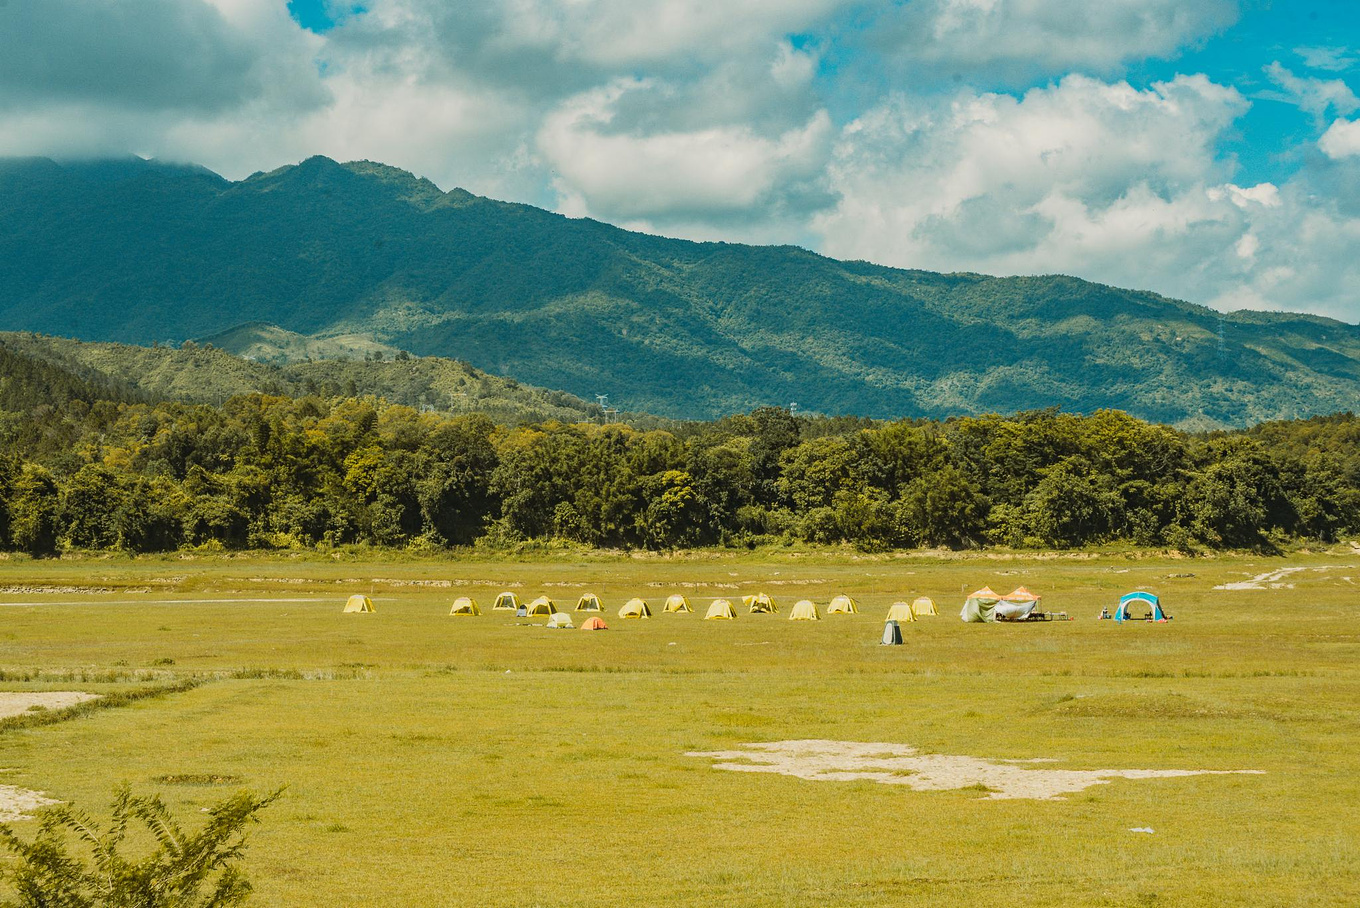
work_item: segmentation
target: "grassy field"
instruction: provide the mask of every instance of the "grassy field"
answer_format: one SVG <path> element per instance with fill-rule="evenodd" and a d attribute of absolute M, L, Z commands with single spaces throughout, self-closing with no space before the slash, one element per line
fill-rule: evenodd
<path fill-rule="evenodd" d="M 304 560 L 284 556 L 0 561 L 0 689 L 125 693 L 200 678 L 199 686 L 48 724 L 0 721 L 0 781 L 99 809 L 122 780 L 192 813 L 237 788 L 289 787 L 253 835 L 249 863 L 260 906 L 406 906 L 805 905 L 1352 906 L 1360 903 L 1360 558 L 1348 550 L 1283 559 L 1104 556 L 906 558 L 799 555 L 562 558 L 545 562 Z M 797 739 L 908 744 L 928 753 L 1056 761 L 1043 768 L 1264 770 L 1264 774 L 1111 781 L 1060 800 L 995 800 L 978 788 L 928 793 L 865 781 L 809 781 L 782 775 L 725 771 L 686 753 Z M 588 588 L 604 598 L 609 632 L 549 631 L 488 610 L 500 588 L 551 595 L 567 608 Z M 1022 583 L 1077 620 L 1029 625 L 963 625 L 956 616 L 965 591 L 987 584 L 1002 592 Z M 1124 590 L 1155 590 L 1175 620 L 1122 626 L 1092 620 Z M 904 627 L 904 647 L 877 646 L 888 603 L 922 594 L 937 598 L 942 614 Z M 782 614 L 703 622 L 702 605 L 763 588 L 779 600 Z M 672 591 L 688 593 L 699 613 L 623 622 L 614 613 L 633 594 L 659 603 Z M 842 591 L 858 597 L 863 612 L 805 624 L 785 620 L 794 599 L 826 600 Z M 1277 589 L 1214 590 L 1214 586 L 1288 568 Z M 486 610 L 479 619 L 447 616 L 457 594 L 473 594 Z M 376 615 L 341 615 L 345 594 L 372 594 Z"/>

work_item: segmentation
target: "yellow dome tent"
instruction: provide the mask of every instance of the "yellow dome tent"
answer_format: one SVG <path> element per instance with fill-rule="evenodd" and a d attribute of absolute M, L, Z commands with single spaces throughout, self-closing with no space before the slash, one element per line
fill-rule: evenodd
<path fill-rule="evenodd" d="M 449 615 L 480 616 L 480 610 L 475 600 L 469 597 L 459 597 L 454 602 Z"/>
<path fill-rule="evenodd" d="M 853 614 L 858 612 L 857 604 L 855 600 L 847 595 L 838 595 L 832 599 L 827 608 L 827 614 Z"/>
<path fill-rule="evenodd" d="M 890 621 L 894 620 L 900 623 L 910 622 L 914 622 L 916 619 L 911 606 L 905 602 L 899 601 L 891 604 L 886 620 Z"/>
<path fill-rule="evenodd" d="M 663 610 L 666 613 L 691 612 L 692 610 L 685 596 L 678 594 L 673 594 L 666 601 Z"/>
<path fill-rule="evenodd" d="M 793 621 L 806 620 L 816 621 L 820 619 L 816 606 L 812 601 L 804 599 L 797 602 L 793 607 L 790 613 L 789 620 Z"/>
<path fill-rule="evenodd" d="M 575 611 L 603 611 L 603 607 L 599 598 L 593 593 L 585 593 L 579 599 L 575 607 Z"/>
<path fill-rule="evenodd" d="M 514 592 L 508 591 L 499 593 L 493 605 L 493 610 L 509 610 L 514 611 L 519 609 L 520 605 L 518 596 Z"/>
<path fill-rule="evenodd" d="M 762 592 L 760 593 L 743 597 L 744 604 L 749 607 L 749 612 L 754 614 L 759 613 L 778 613 L 778 608 L 775 602 L 768 594 Z"/>
<path fill-rule="evenodd" d="M 912 602 L 911 606 L 913 613 L 917 616 L 934 616 L 938 614 L 935 602 L 930 597 L 919 597 Z"/>
<path fill-rule="evenodd" d="M 633 598 L 628 601 L 620 610 L 618 614 L 620 618 L 650 618 L 652 613 L 647 603 L 643 600 L 639 598 Z"/>
<path fill-rule="evenodd" d="M 356 594 L 349 597 L 343 609 L 343 613 L 373 613 L 375 610 L 372 602 L 367 596 L 360 594 Z"/>
<path fill-rule="evenodd" d="M 704 620 L 711 620 L 724 619 L 729 620 L 735 618 L 735 614 L 732 604 L 729 600 L 720 598 L 714 600 L 707 610 Z"/>
<path fill-rule="evenodd" d="M 536 616 L 545 616 L 556 614 L 558 610 L 554 601 L 546 596 L 540 596 L 528 605 L 526 614 L 531 617 Z"/>

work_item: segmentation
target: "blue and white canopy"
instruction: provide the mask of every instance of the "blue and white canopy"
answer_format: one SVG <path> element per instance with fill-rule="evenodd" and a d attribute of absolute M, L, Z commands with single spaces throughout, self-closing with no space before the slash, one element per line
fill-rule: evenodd
<path fill-rule="evenodd" d="M 1129 619 L 1128 611 L 1131 606 L 1141 606 L 1150 607 L 1153 621 L 1166 621 L 1167 617 L 1161 607 L 1159 598 L 1154 594 L 1144 591 L 1134 591 L 1121 597 L 1117 611 L 1114 617 L 1117 622 L 1122 622 Z"/>

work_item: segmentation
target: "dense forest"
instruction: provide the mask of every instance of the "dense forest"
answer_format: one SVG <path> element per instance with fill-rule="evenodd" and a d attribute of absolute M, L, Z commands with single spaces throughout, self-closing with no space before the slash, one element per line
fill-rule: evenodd
<path fill-rule="evenodd" d="M 367 162 L 343 164 L 321 157 L 235 182 L 197 168 L 142 161 L 0 160 L 0 327 L 146 345 L 212 338 L 217 346 L 275 361 L 255 332 L 240 338 L 241 323 L 263 322 L 317 359 L 343 345 L 463 360 L 475 368 L 592 400 L 607 393 L 613 406 L 675 418 L 709 418 L 797 401 L 806 410 L 894 418 L 943 417 L 1055 407 L 1074 413 L 1113 407 L 1150 420 L 1199 431 L 1351 409 L 1360 398 L 1360 327 L 1327 318 L 1271 312 L 1222 313 L 1190 303 L 1061 276 L 997 277 L 897 269 L 827 258 L 802 249 L 668 239 L 440 188 L 401 170 Z"/>
<path fill-rule="evenodd" d="M 1257 426 L 1251 430 L 1193 435 L 1106 410 L 1085 417 L 1046 409 L 1017 415 L 891 422 L 798 416 L 779 408 L 663 429 L 583 422 L 502 426 L 483 415 L 427 412 L 376 397 L 239 395 L 217 405 L 157 399 L 105 380 L 83 376 L 0 348 L 0 546 L 43 556 L 67 550 L 165 551 L 180 548 L 309 548 L 363 544 L 426 548 L 476 545 L 499 548 L 549 541 L 663 550 L 705 545 L 848 544 L 866 550 L 938 546 L 1074 547 L 1112 542 L 1171 548 L 1270 548 L 1294 539 L 1331 541 L 1360 529 L 1360 421 L 1350 414 Z"/>

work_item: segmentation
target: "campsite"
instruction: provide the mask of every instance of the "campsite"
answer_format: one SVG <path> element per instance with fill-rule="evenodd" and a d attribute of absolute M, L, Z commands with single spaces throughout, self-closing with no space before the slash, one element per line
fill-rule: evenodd
<path fill-rule="evenodd" d="M 863 555 L 836 550 L 641 556 L 561 553 L 526 559 L 193 555 L 0 560 L 0 698 L 22 695 L 18 713 L 0 719 L 0 807 L 36 796 L 102 810 L 119 780 L 162 795 L 181 816 L 209 807 L 234 790 L 285 791 L 250 835 L 255 904 L 349 906 L 886 905 L 967 904 L 1144 906 L 1354 905 L 1360 901 L 1353 816 L 1360 810 L 1358 555 L 1342 547 L 1313 554 L 1179 558 L 1136 553 Z M 1026 588 L 1069 621 L 975 623 L 959 620 L 969 593 Z M 1099 620 L 1132 591 L 1155 595 L 1171 621 Z M 905 602 L 901 646 L 879 645 L 889 609 Z M 704 620 L 714 599 L 727 599 L 731 619 Z M 811 604 L 818 620 L 789 620 L 801 599 Z M 345 611 L 350 596 L 366 597 L 373 610 Z"/>

